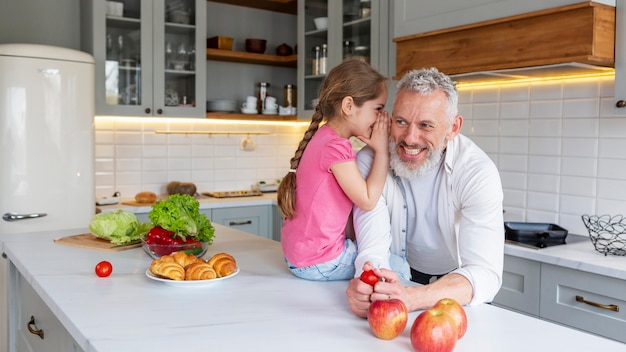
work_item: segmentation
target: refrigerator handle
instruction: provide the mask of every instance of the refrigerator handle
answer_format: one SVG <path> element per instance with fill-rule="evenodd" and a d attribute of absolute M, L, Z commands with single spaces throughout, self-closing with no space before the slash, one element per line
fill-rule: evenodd
<path fill-rule="evenodd" d="M 39 213 L 23 214 L 19 214 L 12 212 L 8 212 L 10 213 L 5 213 L 2 217 L 4 221 L 12 222 L 13 221 L 29 219 L 43 217 L 48 215 L 45 213 Z"/>

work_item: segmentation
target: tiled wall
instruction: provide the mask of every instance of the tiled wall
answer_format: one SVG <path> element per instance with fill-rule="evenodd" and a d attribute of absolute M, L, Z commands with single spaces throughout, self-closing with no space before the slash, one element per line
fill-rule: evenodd
<path fill-rule="evenodd" d="M 462 131 L 480 145 L 492 158 L 500 169 L 505 195 L 505 220 L 556 223 L 575 233 L 587 234 L 579 216 L 583 214 L 626 214 L 626 116 L 615 116 L 613 110 L 613 78 L 597 78 L 581 80 L 572 80 L 460 89 L 460 112 L 465 118 Z M 307 125 L 281 126 L 254 123 L 246 125 L 189 120 L 167 123 L 157 119 L 98 119 L 96 123 L 96 196 L 109 195 L 118 190 L 125 197 L 133 197 L 135 193 L 145 190 L 163 193 L 167 182 L 174 180 L 195 182 L 200 191 L 212 191 L 246 189 L 259 180 L 271 180 L 282 177 L 289 167 L 289 161 Z M 251 135 L 257 146 L 255 151 L 242 151 L 239 144 L 246 135 L 161 135 L 154 130 L 176 130 L 265 131 L 268 135 Z"/>
<path fill-rule="evenodd" d="M 505 194 L 504 207 L 506 211 L 505 220 L 512 221 L 547 222 L 559 224 L 574 233 L 588 234 L 580 218 L 582 214 L 626 214 L 626 111 L 623 116 L 615 115 L 613 107 L 613 77 L 518 84 L 496 87 L 461 89 L 460 110 L 465 117 L 463 132 L 479 144 L 495 161 L 500 170 Z"/>
<path fill-rule="evenodd" d="M 96 196 L 110 196 L 116 191 L 121 192 L 123 198 L 133 198 L 136 193 L 142 191 L 151 191 L 158 194 L 165 193 L 167 183 L 171 181 L 194 182 L 200 192 L 250 189 L 251 185 L 262 180 L 269 183 L 284 176 L 289 168 L 289 162 L 308 125 L 303 123 L 295 125 L 279 125 L 256 122 L 234 124 L 229 122 L 187 119 L 180 120 L 149 118 L 121 118 L 111 119 L 98 117 L 95 124 L 96 132 L 95 160 L 96 180 Z M 156 131 L 204 131 L 237 132 L 230 134 L 160 134 Z M 255 151 L 241 150 L 241 141 L 248 136 L 255 142 Z M 268 134 L 247 134 L 248 131 Z"/>

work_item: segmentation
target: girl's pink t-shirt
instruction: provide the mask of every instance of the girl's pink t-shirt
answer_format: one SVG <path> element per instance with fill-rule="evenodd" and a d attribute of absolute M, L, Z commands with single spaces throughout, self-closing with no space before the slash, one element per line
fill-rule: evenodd
<path fill-rule="evenodd" d="M 304 267 L 329 261 L 339 256 L 344 247 L 345 234 L 344 230 L 353 204 L 340 187 L 330 169 L 333 164 L 356 160 L 356 155 L 349 140 L 338 136 L 332 128 L 323 125 L 318 130 L 306 147 L 296 172 L 295 217 L 284 221 L 281 237 L 281 242 L 284 255 L 289 262 L 297 267 Z"/>

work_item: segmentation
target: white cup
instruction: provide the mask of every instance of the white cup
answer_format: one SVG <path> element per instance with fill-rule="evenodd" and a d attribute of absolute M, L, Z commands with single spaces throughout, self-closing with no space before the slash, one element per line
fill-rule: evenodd
<path fill-rule="evenodd" d="M 275 97 L 269 96 L 271 97 L 266 97 L 265 102 L 265 110 L 276 110 L 278 107 L 278 105 Z"/>
<path fill-rule="evenodd" d="M 246 101 L 242 104 L 242 108 L 248 110 L 256 110 L 257 108 L 257 97 L 253 96 L 248 96 L 247 98 L 246 96 Z"/>

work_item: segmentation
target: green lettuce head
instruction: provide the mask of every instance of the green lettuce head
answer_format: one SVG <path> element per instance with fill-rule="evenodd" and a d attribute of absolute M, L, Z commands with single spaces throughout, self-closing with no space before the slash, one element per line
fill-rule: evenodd
<path fill-rule="evenodd" d="M 103 239 L 108 240 L 112 243 L 117 244 L 125 244 L 131 242 L 140 240 L 140 232 L 141 226 L 139 221 L 135 214 L 129 211 L 119 209 L 113 212 L 103 213 L 98 214 L 92 217 L 89 227 L 90 231 L 97 237 Z"/>

